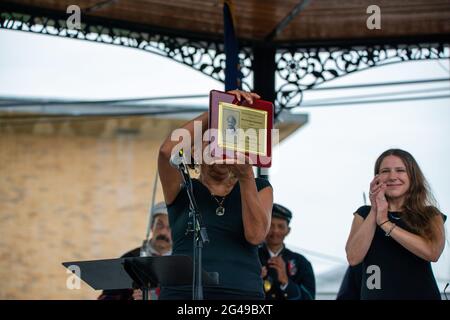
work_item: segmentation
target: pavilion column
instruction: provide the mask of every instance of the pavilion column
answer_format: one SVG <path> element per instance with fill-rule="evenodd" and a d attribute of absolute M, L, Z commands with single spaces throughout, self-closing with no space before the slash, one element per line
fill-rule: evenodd
<path fill-rule="evenodd" d="M 276 50 L 274 47 L 262 46 L 254 46 L 253 49 L 253 64 L 252 62 L 254 77 L 254 82 L 253 91 L 261 96 L 262 99 L 270 101 L 274 103 L 276 98 L 275 85 L 275 72 L 276 68 L 275 55 Z M 266 170 L 261 170 L 261 168 L 257 168 L 257 176 L 268 179 L 268 175 Z"/>
<path fill-rule="evenodd" d="M 275 90 L 275 72 L 276 68 L 275 55 L 276 50 L 272 47 L 258 46 L 253 47 L 253 55 L 254 57 L 252 65 L 253 65 L 254 79 L 254 92 L 258 93 L 264 100 L 275 102 L 276 95 Z"/>

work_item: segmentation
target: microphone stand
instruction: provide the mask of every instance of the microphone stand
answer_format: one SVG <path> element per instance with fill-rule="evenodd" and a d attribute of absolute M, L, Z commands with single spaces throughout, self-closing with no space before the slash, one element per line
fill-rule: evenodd
<path fill-rule="evenodd" d="M 203 224 L 202 217 L 194 197 L 192 181 L 187 167 L 184 161 L 180 161 L 177 167 L 181 174 L 183 180 L 183 184 L 186 190 L 190 203 L 190 207 L 188 227 L 187 226 L 186 234 L 193 232 L 193 259 L 194 263 L 193 270 L 193 293 L 192 291 L 193 300 L 203 300 L 202 266 L 202 251 L 203 245 L 209 243 L 206 227 Z"/>

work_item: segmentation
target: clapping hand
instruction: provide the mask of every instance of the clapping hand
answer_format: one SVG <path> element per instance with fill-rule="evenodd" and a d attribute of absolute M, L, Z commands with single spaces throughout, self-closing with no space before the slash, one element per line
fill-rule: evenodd
<path fill-rule="evenodd" d="M 382 223 L 388 219 L 387 215 L 388 209 L 388 203 L 385 194 L 386 186 L 386 182 L 382 181 L 380 175 L 376 175 L 372 181 L 370 185 L 370 189 L 369 196 L 372 206 L 375 210 L 376 214 L 376 221 L 378 225 Z"/>
<path fill-rule="evenodd" d="M 277 257 L 273 257 L 268 260 L 268 267 L 273 268 L 277 271 L 278 279 L 279 282 L 283 285 L 287 284 L 288 282 L 288 277 L 286 271 L 286 265 L 284 261 L 281 256 L 275 256 Z"/>

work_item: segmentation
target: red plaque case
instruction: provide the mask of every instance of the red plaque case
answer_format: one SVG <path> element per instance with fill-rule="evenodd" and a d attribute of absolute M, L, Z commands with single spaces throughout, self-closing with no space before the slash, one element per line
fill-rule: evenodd
<path fill-rule="evenodd" d="M 213 90 L 210 93 L 209 124 L 209 129 L 219 129 L 219 104 L 224 103 L 231 104 L 240 107 L 245 107 L 239 109 L 251 111 L 249 113 L 255 113 L 251 110 L 259 110 L 258 114 L 264 114 L 265 120 L 265 128 L 267 129 L 266 136 L 266 143 L 264 152 L 254 153 L 250 151 L 242 152 L 249 156 L 251 156 L 257 160 L 252 164 L 259 167 L 267 168 L 271 166 L 272 156 L 272 134 L 274 111 L 274 107 L 271 102 L 263 100 L 254 100 L 252 105 L 248 104 L 243 97 L 239 102 L 234 94 Z M 233 158 L 235 150 L 231 150 L 225 147 L 219 145 L 219 139 L 211 139 L 211 147 L 213 151 L 213 155 L 222 154 L 224 159 Z M 214 151 L 218 151 L 218 153 L 214 152 Z"/>

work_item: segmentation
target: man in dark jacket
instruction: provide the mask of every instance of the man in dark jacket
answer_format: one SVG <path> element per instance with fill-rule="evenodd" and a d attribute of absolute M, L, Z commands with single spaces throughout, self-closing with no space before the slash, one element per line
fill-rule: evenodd
<path fill-rule="evenodd" d="M 291 211 L 284 207 L 278 204 L 273 205 L 271 226 L 265 242 L 259 249 L 259 255 L 262 266 L 262 275 L 264 282 L 264 288 L 267 300 L 311 300 L 315 299 L 315 276 L 310 262 L 302 255 L 286 248 L 283 241 L 290 231 L 289 223 L 292 217 Z"/>
<path fill-rule="evenodd" d="M 143 246 L 134 249 L 121 256 L 121 258 L 145 256 L 164 256 L 171 255 L 172 249 L 172 245 L 171 230 L 169 225 L 167 208 L 164 202 L 160 202 L 153 207 L 150 223 L 150 228 L 151 232 L 149 240 L 144 240 Z M 142 291 L 139 289 L 119 289 L 117 290 L 104 290 L 98 298 L 100 300 L 142 300 Z M 149 297 L 151 300 L 158 299 L 159 293 L 159 288 L 150 290 Z"/>

